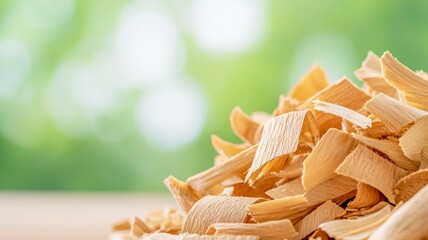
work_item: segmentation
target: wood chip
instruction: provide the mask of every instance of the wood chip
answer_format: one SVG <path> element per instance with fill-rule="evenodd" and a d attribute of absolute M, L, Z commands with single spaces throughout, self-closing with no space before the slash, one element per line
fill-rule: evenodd
<path fill-rule="evenodd" d="M 427 112 L 421 110 L 403 103 L 396 99 L 390 97 L 384 94 L 380 93 L 366 103 L 365 108 L 371 113 L 372 113 L 382 120 L 390 129 L 396 132 L 400 130 L 404 127 L 413 122 L 417 119 L 423 116 L 428 114 Z"/>
<path fill-rule="evenodd" d="M 420 164 L 419 161 L 412 160 L 405 156 L 398 143 L 387 140 L 372 138 L 353 133 L 352 136 L 360 142 L 367 146 L 375 149 L 381 152 L 387 156 L 393 162 L 398 166 L 404 169 L 411 170 L 413 171 L 418 169 Z"/>
<path fill-rule="evenodd" d="M 366 147 L 360 145 L 350 154 L 349 154 L 336 170 L 336 173 L 352 178 L 358 181 L 369 185 L 375 188 L 385 195 L 390 202 L 394 203 L 393 190 L 395 183 L 408 173 L 406 171 L 396 166 L 392 163 L 377 154 Z"/>
<path fill-rule="evenodd" d="M 211 141 L 212 145 L 218 154 L 224 157 L 229 158 L 233 156 L 238 154 L 246 149 L 251 145 L 247 144 L 237 144 L 228 142 L 215 135 L 211 135 Z"/>
<path fill-rule="evenodd" d="M 248 167 L 252 164 L 258 145 L 255 145 L 238 154 L 226 161 L 198 174 L 188 178 L 187 183 L 193 188 L 200 192 L 204 192 L 211 187 L 227 179 L 244 172 L 247 171 Z"/>
<path fill-rule="evenodd" d="M 200 193 L 191 188 L 188 184 L 181 181 L 172 176 L 170 176 L 164 180 L 165 185 L 166 185 L 178 204 L 183 210 L 185 213 L 189 212 L 193 205 L 202 197 Z"/>
<path fill-rule="evenodd" d="M 317 100 L 332 103 L 348 108 L 352 110 L 357 111 L 363 107 L 366 101 L 368 101 L 371 97 L 366 93 L 360 89 L 349 80 L 346 78 L 344 78 L 338 82 L 333 84 L 314 95 L 308 99 L 299 106 L 299 109 L 312 109 L 314 106 L 313 100 Z M 322 133 L 326 132 L 330 128 L 340 128 L 341 124 L 341 118 L 333 115 L 318 111 L 314 113 L 317 122 Z"/>
<path fill-rule="evenodd" d="M 288 97 L 296 99 L 299 101 L 304 101 L 323 89 L 328 87 L 329 83 L 325 73 L 323 69 L 322 69 L 320 65 L 314 65 L 295 85 L 291 88 L 288 94 Z"/>
<path fill-rule="evenodd" d="M 406 103 L 410 105 L 426 111 L 428 111 L 428 81 L 411 70 L 402 64 L 398 61 L 387 51 L 381 58 L 381 62 L 382 66 L 383 74 L 386 80 L 393 86 L 398 89 L 403 93 L 404 97 Z"/>
<path fill-rule="evenodd" d="M 281 95 L 279 99 L 279 101 L 278 105 L 275 109 L 272 114 L 273 117 L 278 116 L 285 113 L 293 111 L 296 111 L 300 102 L 293 98 L 287 97 L 283 95 Z"/>
<path fill-rule="evenodd" d="M 396 89 L 387 82 L 383 76 L 382 69 L 379 57 L 370 50 L 366 58 L 363 62 L 361 68 L 355 71 L 355 75 L 367 85 L 371 94 L 375 95 L 379 93 L 383 93 L 394 98 L 398 98 L 398 93 Z"/>
<path fill-rule="evenodd" d="M 214 224 L 210 227 L 215 234 L 216 235 L 252 235 L 259 236 L 261 240 L 274 240 L 293 239 L 298 234 L 290 220 L 286 219 L 285 220 L 273 221 L 261 223 L 246 224 L 244 223 L 218 223 Z"/>
<path fill-rule="evenodd" d="M 299 233 L 297 239 L 302 239 L 318 228 L 319 225 L 325 222 L 333 220 L 338 217 L 343 216 L 346 212 L 346 211 L 331 201 L 327 201 L 312 212 L 303 218 L 300 222 L 295 225 Z"/>
<path fill-rule="evenodd" d="M 301 212 L 307 209 L 308 205 L 306 198 L 302 195 L 298 195 L 296 196 L 288 197 L 257 203 L 251 204 L 248 208 L 250 215 L 255 221 L 260 222 L 265 222 L 275 220 L 290 219 L 296 218 L 301 216 Z"/>
<path fill-rule="evenodd" d="M 314 143 L 316 138 L 318 138 L 318 134 L 312 114 L 307 110 L 302 111 L 296 111 L 284 114 L 274 118 L 265 124 L 262 136 L 253 162 L 247 173 L 246 181 L 250 181 L 260 168 L 261 168 L 270 161 L 274 160 L 274 159 L 294 152 L 298 149 L 299 142 L 303 141 L 307 143 Z"/>
<path fill-rule="evenodd" d="M 345 158 L 357 145 L 357 141 L 349 134 L 333 128 L 328 130 L 326 134 L 321 139 L 310 154 L 303 163 L 303 169 L 302 180 L 303 186 L 306 190 L 310 190 L 323 182 L 336 176 L 335 170 Z"/>
<path fill-rule="evenodd" d="M 428 116 L 424 116 L 416 121 L 414 125 L 408 129 L 406 133 L 400 138 L 400 146 L 406 156 L 411 159 L 421 162 L 422 160 L 422 152 L 423 148 L 428 146 Z"/>
<path fill-rule="evenodd" d="M 256 198 L 221 196 L 206 196 L 196 203 L 189 212 L 182 228 L 182 232 L 188 233 L 205 234 L 210 226 L 215 223 L 243 223 L 248 222 L 248 215 L 247 206 L 260 200 Z"/>
<path fill-rule="evenodd" d="M 233 110 L 230 117 L 231 126 L 236 135 L 242 139 L 244 141 L 250 144 L 255 144 L 259 141 L 255 137 L 255 132 L 256 134 L 258 127 L 259 129 L 259 123 L 246 114 L 238 107 L 237 107 L 233 109 Z"/>
<path fill-rule="evenodd" d="M 329 113 L 347 120 L 352 123 L 362 128 L 372 127 L 372 123 L 371 119 L 357 112 L 342 106 L 330 103 L 317 100 L 314 100 L 314 109 L 320 111 L 327 113 Z"/>
<path fill-rule="evenodd" d="M 354 219 L 350 219 L 336 220 L 320 224 L 319 227 L 324 231 L 331 237 L 338 239 L 344 239 L 348 236 L 355 235 L 353 234 L 364 232 L 365 229 L 371 230 L 370 227 L 371 225 L 383 222 L 390 214 L 392 210 L 392 206 L 388 205 L 376 212 L 371 214 Z"/>
<path fill-rule="evenodd" d="M 426 185 L 412 198 L 405 203 L 386 220 L 384 224 L 377 229 L 369 238 L 371 240 L 377 240 L 386 239 L 390 240 L 413 239 L 421 239 L 428 236 L 428 223 L 427 219 L 428 213 L 428 185 Z"/>
<path fill-rule="evenodd" d="M 428 169 L 421 169 L 406 176 L 399 180 L 395 186 L 394 192 L 396 196 L 396 202 L 402 201 L 406 202 L 407 201 L 411 198 L 421 189 L 428 184 Z"/>
<path fill-rule="evenodd" d="M 369 185 L 359 182 L 357 185 L 357 194 L 354 200 L 348 204 L 348 207 L 353 208 L 364 208 L 373 206 L 384 200 L 383 194 L 379 192 L 376 188 L 372 187 Z"/>
<path fill-rule="evenodd" d="M 153 231 L 153 229 L 149 226 L 142 220 L 137 217 L 134 217 L 131 223 L 131 226 L 130 230 L 132 235 L 138 237 L 144 236 L 142 235 L 145 233 L 152 233 Z"/>

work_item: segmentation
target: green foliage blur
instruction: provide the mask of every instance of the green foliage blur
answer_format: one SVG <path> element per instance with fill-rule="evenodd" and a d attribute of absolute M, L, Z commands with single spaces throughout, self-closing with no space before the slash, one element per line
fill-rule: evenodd
<path fill-rule="evenodd" d="M 317 61 L 325 67 L 332 83 L 345 75 L 356 81 L 352 71 L 358 68 L 370 49 L 380 56 L 387 49 L 403 63 L 415 70 L 428 68 L 428 1 L 280 1 L 209 1 L 208 6 L 202 1 L 175 1 L 69 0 L 65 1 L 43 0 L 1 0 L 0 5 L 0 190 L 148 191 L 165 191 L 162 180 L 169 175 L 184 179 L 212 165 L 215 154 L 210 143 L 210 134 L 216 134 L 229 141 L 240 142 L 229 127 L 229 114 L 234 106 L 240 106 L 245 112 L 262 111 L 271 112 L 276 105 L 280 94 L 286 93 L 287 89 Z M 113 86 L 111 95 L 101 92 L 95 103 L 113 99 L 114 104 L 92 116 L 83 100 L 93 104 L 91 96 L 80 96 L 78 89 L 76 99 L 83 102 L 76 105 L 68 94 L 62 95 L 55 87 L 55 78 L 66 62 L 90 63 L 108 56 L 112 68 L 116 65 L 115 44 L 121 21 L 127 13 L 137 8 L 144 12 L 153 9 L 161 12 L 176 33 L 183 47 L 181 76 L 191 79 L 203 95 L 200 116 L 201 129 L 189 140 L 174 147 L 162 147 L 162 140 L 153 139 L 138 127 L 135 110 L 140 98 L 171 84 L 170 82 L 160 84 L 154 83 L 136 87 L 132 84 L 117 92 Z M 217 25 L 216 34 L 207 35 L 211 39 L 199 40 L 190 26 L 206 22 L 215 25 L 199 26 L 203 31 Z M 122 75 L 101 71 L 98 77 L 102 87 L 103 76 L 122 81 Z M 251 37 L 254 41 L 238 36 L 233 37 L 229 24 Z M 166 101 L 179 109 L 179 103 L 172 97 Z M 226 9 L 246 11 L 236 15 Z M 177 133 L 191 132 L 192 125 Z M 65 117 L 58 117 L 55 111 L 64 111 Z M 169 117 L 170 122 L 178 121 L 174 115 Z M 228 14 L 223 17 L 216 16 L 224 11 Z M 213 14 L 196 14 L 200 10 Z M 214 17 L 211 23 L 203 18 Z M 67 92 L 70 85 L 66 85 L 62 91 Z M 253 7 L 239 7 L 251 3 Z M 225 23 L 215 23 L 220 20 L 229 21 Z M 226 41 L 222 45 L 215 41 Z M 81 92 L 88 86 L 82 85 Z M 71 72 L 76 65 L 71 64 Z"/>

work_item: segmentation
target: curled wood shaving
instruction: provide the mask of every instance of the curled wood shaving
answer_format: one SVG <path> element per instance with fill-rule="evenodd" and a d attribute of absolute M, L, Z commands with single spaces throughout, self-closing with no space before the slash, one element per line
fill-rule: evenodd
<path fill-rule="evenodd" d="M 406 176 L 399 180 L 395 186 L 394 192 L 396 196 L 395 198 L 396 202 L 402 201 L 406 202 L 407 201 L 411 198 L 421 189 L 428 184 L 428 169 L 421 169 Z"/>
<path fill-rule="evenodd" d="M 320 65 L 314 65 L 288 92 L 288 97 L 296 99 L 299 101 L 304 101 L 323 89 L 329 86 L 329 82 L 324 71 Z"/>
<path fill-rule="evenodd" d="M 259 236 L 261 240 L 274 240 L 293 239 L 298 234 L 290 220 L 286 219 L 285 220 L 273 221 L 261 223 L 246 224 L 244 223 L 218 223 L 214 224 L 210 227 L 215 234 L 216 235 L 252 235 Z"/>
<path fill-rule="evenodd" d="M 368 137 L 353 133 L 352 136 L 360 142 L 372 148 L 376 149 L 386 155 L 393 162 L 398 166 L 405 169 L 413 171 L 419 169 L 420 162 L 412 160 L 405 156 L 398 143 L 388 140 L 384 140 L 373 138 Z"/>
<path fill-rule="evenodd" d="M 256 144 L 258 140 L 259 139 L 255 139 L 255 134 L 257 130 L 259 127 L 259 123 L 251 118 L 251 117 L 247 115 L 238 107 L 237 107 L 233 109 L 233 110 L 230 117 L 230 120 L 232 128 L 236 135 L 242 139 L 244 141 L 250 144 Z"/>
<path fill-rule="evenodd" d="M 145 233 L 152 233 L 153 231 L 153 229 L 149 226 L 142 220 L 137 217 L 134 217 L 132 221 L 130 230 L 132 235 L 138 237 L 144 236 L 142 235 Z"/>
<path fill-rule="evenodd" d="M 366 103 L 365 108 L 371 113 L 372 113 L 382 120 L 386 125 L 387 127 L 396 132 L 400 130 L 404 127 L 413 122 L 417 119 L 423 116 L 428 114 L 428 113 L 417 108 L 408 105 L 386 95 L 382 93 L 380 93 Z M 397 114 L 398 111 L 401 114 Z"/>
<path fill-rule="evenodd" d="M 170 191 L 172 195 L 175 199 L 179 206 L 187 213 L 191 208 L 202 196 L 188 185 L 188 184 L 181 181 L 172 176 L 170 176 L 164 180 L 164 182 L 167 187 Z"/>
<path fill-rule="evenodd" d="M 209 169 L 191 177 L 186 182 L 193 188 L 201 192 L 206 192 L 206 190 L 215 185 L 221 182 L 238 174 L 245 172 L 252 163 L 254 157 L 257 149 L 259 145 L 255 145 L 238 154 L 228 160 L 217 165 Z"/>
<path fill-rule="evenodd" d="M 244 143 L 245 144 L 237 144 L 228 142 L 215 135 L 211 135 L 211 141 L 212 145 L 218 154 L 219 154 L 224 157 L 228 158 L 233 156 L 243 151 L 249 147 L 249 145 Z"/>
<path fill-rule="evenodd" d="M 323 182 L 336 176 L 335 170 L 345 158 L 357 145 L 357 141 L 352 136 L 337 129 L 329 129 L 325 135 L 321 139 L 307 158 L 303 161 L 303 169 L 302 180 L 303 186 L 306 190 L 310 190 Z"/>
<path fill-rule="evenodd" d="M 374 188 L 369 185 L 359 182 L 357 185 L 357 194 L 354 200 L 348 204 L 348 207 L 355 208 L 362 208 L 374 206 L 383 200 L 383 195 L 378 190 Z"/>
<path fill-rule="evenodd" d="M 258 198 L 253 198 L 224 196 L 205 196 L 192 207 L 187 216 L 182 229 L 182 232 L 188 233 L 205 234 L 210 226 L 215 223 L 243 223 L 248 221 L 248 215 L 247 206 L 259 200 Z"/>
<path fill-rule="evenodd" d="M 415 196 L 405 203 L 386 220 L 384 224 L 377 229 L 369 238 L 371 240 L 386 239 L 390 240 L 411 239 L 421 239 L 424 237 L 428 236 L 428 220 L 427 222 L 428 210 L 427 206 L 428 204 L 428 185 L 425 185 Z"/>
<path fill-rule="evenodd" d="M 318 224 L 319 225 L 325 222 L 333 220 L 338 217 L 343 216 L 346 212 L 346 211 L 331 201 L 327 201 L 312 212 L 303 218 L 300 222 L 295 225 L 299 233 L 297 239 L 302 239 L 318 228 Z"/>
<path fill-rule="evenodd" d="M 408 129 L 406 133 L 400 138 L 400 146 L 403 151 L 405 155 L 411 159 L 421 162 L 422 158 L 422 151 L 424 147 L 428 146 L 428 116 L 424 116 L 416 121 L 414 125 Z"/>
<path fill-rule="evenodd" d="M 355 75 L 366 84 L 369 88 L 369 92 L 374 95 L 379 93 L 383 93 L 387 95 L 392 97 L 397 98 L 398 96 L 397 90 L 388 83 L 383 77 L 381 65 L 379 57 L 371 51 L 369 51 L 367 57 L 363 62 L 361 68 L 355 71 Z"/>
<path fill-rule="evenodd" d="M 352 123 L 362 128 L 372 127 L 372 123 L 371 119 L 357 112 L 342 106 L 330 103 L 317 100 L 315 100 L 314 103 L 314 109 L 323 112 L 332 114 L 347 120 Z"/>
<path fill-rule="evenodd" d="M 370 230 L 369 237 L 372 230 L 372 225 L 378 226 L 378 224 L 383 222 L 390 214 L 392 210 L 392 206 L 388 205 L 376 212 L 371 214 L 354 219 L 348 219 L 336 220 L 320 224 L 319 227 L 324 231 L 331 237 L 338 239 L 346 239 L 347 236 L 350 236 L 358 233 L 365 232 L 365 230 Z"/>
<path fill-rule="evenodd" d="M 298 106 L 301 103 L 295 99 L 288 97 L 283 96 L 285 95 L 281 95 L 279 99 L 279 101 L 278 105 L 275 109 L 272 114 L 273 117 L 278 116 L 285 113 L 293 111 L 296 111 Z"/>
<path fill-rule="evenodd" d="M 309 154 L 300 154 L 298 155 L 292 156 L 286 167 L 280 171 L 276 173 L 271 173 L 274 175 L 281 178 L 286 179 L 293 179 L 301 176 L 302 172 L 302 164 L 308 155 Z"/>
<path fill-rule="evenodd" d="M 302 195 L 298 195 L 296 196 L 288 197 L 257 203 L 252 204 L 248 206 L 248 210 L 250 215 L 255 221 L 260 222 L 265 222 L 275 220 L 290 219 L 296 218 L 301 216 L 301 212 L 307 209 L 308 205 L 306 198 Z"/>
<path fill-rule="evenodd" d="M 407 174 L 407 172 L 388 161 L 369 149 L 359 144 L 358 147 L 353 152 L 349 154 L 336 170 L 336 173 L 352 178 L 358 181 L 369 185 L 375 188 L 384 194 L 390 202 L 394 203 L 393 191 L 393 187 L 398 180 Z"/>
<path fill-rule="evenodd" d="M 119 231 L 130 230 L 131 228 L 131 224 L 129 220 L 125 219 L 126 220 L 123 220 L 114 224 L 112 228 L 113 231 Z"/>
<path fill-rule="evenodd" d="M 398 61 L 387 51 L 382 55 L 381 60 L 383 74 L 386 80 L 393 86 L 398 89 L 403 93 L 406 103 L 413 106 L 423 110 L 428 111 L 428 100 L 426 96 L 428 95 L 428 81 L 411 70 L 402 64 Z"/>

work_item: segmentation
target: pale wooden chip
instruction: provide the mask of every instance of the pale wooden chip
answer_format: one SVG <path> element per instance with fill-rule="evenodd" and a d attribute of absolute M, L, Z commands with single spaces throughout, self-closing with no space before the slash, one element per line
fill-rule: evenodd
<path fill-rule="evenodd" d="M 275 199 L 300 195 L 304 195 L 308 202 L 308 206 L 315 206 L 324 202 L 330 200 L 340 197 L 355 190 L 356 188 L 356 183 L 353 179 L 339 175 L 322 183 L 310 190 L 306 192 L 302 185 L 301 179 L 299 178 L 289 182 L 276 188 L 270 190 L 266 193 L 270 196 Z"/>
<path fill-rule="evenodd" d="M 343 79 L 333 84 L 314 95 L 299 106 L 299 109 L 313 108 L 314 104 L 313 101 L 317 100 L 336 104 L 350 109 L 356 111 L 360 110 L 364 105 L 371 97 L 366 93 L 360 89 L 349 80 L 347 78 L 343 78 Z M 340 128 L 341 124 L 341 118 L 333 115 L 318 111 L 314 113 L 314 114 L 321 133 L 325 132 L 330 128 Z"/>
<path fill-rule="evenodd" d="M 407 130 L 400 139 L 400 146 L 406 156 L 411 159 L 421 162 L 422 155 L 422 151 L 424 147 L 428 146 L 428 116 L 424 116 L 416 121 L 414 125 Z"/>
<path fill-rule="evenodd" d="M 376 188 L 372 187 L 369 185 L 359 182 L 357 185 L 357 194 L 354 200 L 350 202 L 347 206 L 347 207 L 356 208 L 361 208 L 370 207 L 375 205 L 384 200 L 383 194 L 379 192 Z"/>
<path fill-rule="evenodd" d="M 297 239 L 302 239 L 318 228 L 318 226 L 322 223 L 333 220 L 338 217 L 343 216 L 346 212 L 346 211 L 331 201 L 327 201 L 309 214 L 304 217 L 301 221 L 296 224 L 296 228 L 299 233 Z"/>
<path fill-rule="evenodd" d="M 413 171 L 419 169 L 420 162 L 412 160 L 405 156 L 398 143 L 387 140 L 384 140 L 373 138 L 368 137 L 353 133 L 352 136 L 360 142 L 383 153 L 393 162 L 398 166 L 405 169 Z"/>
<path fill-rule="evenodd" d="M 273 117 L 278 116 L 285 113 L 293 111 L 296 111 L 298 106 L 301 103 L 295 99 L 281 95 L 279 99 L 279 101 L 278 105 L 274 110 L 272 114 Z"/>
<path fill-rule="evenodd" d="M 145 221 L 138 218 L 139 217 L 135 217 L 132 219 L 130 231 L 133 236 L 139 237 L 143 236 L 144 233 L 152 233 L 153 231 L 153 229 L 144 222 Z"/>
<path fill-rule="evenodd" d="M 251 181 L 258 176 L 258 170 L 260 169 L 270 161 L 288 154 L 295 152 L 298 148 L 299 142 L 303 141 L 310 143 L 314 143 L 318 137 L 318 132 L 313 119 L 311 112 L 307 110 L 297 111 L 287 113 L 276 117 L 265 123 L 263 133 L 253 162 L 246 176 L 246 181 Z"/>
<path fill-rule="evenodd" d="M 319 225 L 319 228 L 326 232 L 329 236 L 338 239 L 345 239 L 346 236 L 352 235 L 368 228 L 373 224 L 378 225 L 378 223 L 382 223 L 390 214 L 392 210 L 392 208 L 389 204 L 380 210 L 371 214 L 354 219 L 349 219 L 335 220 L 328 222 L 323 223 Z"/>
<path fill-rule="evenodd" d="M 187 179 L 187 183 L 194 189 L 202 193 L 206 192 L 209 188 L 226 180 L 234 176 L 245 172 L 251 165 L 258 147 L 258 144 L 249 148 L 234 156 L 228 160 L 221 163 L 211 168 L 193 176 Z"/>
<path fill-rule="evenodd" d="M 298 196 L 287 197 L 258 203 L 254 203 L 248 206 L 248 210 L 250 215 L 255 221 L 260 222 L 264 222 L 276 220 L 288 219 L 292 220 L 293 218 L 302 217 L 302 211 L 306 210 L 308 206 L 307 205 L 308 203 L 306 199 L 303 195 L 296 195 Z"/>
<path fill-rule="evenodd" d="M 329 83 L 325 73 L 321 66 L 317 64 L 313 66 L 289 91 L 287 96 L 296 99 L 300 101 L 304 101 L 306 100 L 329 85 Z"/>
<path fill-rule="evenodd" d="M 388 218 L 383 225 L 378 228 L 369 238 L 371 240 L 380 240 L 386 239 L 390 240 L 413 239 L 421 239 L 424 237 L 428 236 L 428 223 L 427 219 L 428 213 L 428 185 L 426 185 L 413 197 L 405 203 Z"/>
<path fill-rule="evenodd" d="M 314 100 L 314 109 L 320 111 L 334 115 L 342 118 L 347 120 L 352 123 L 362 128 L 372 127 L 372 123 L 371 119 L 355 111 L 342 106 L 330 103 L 317 100 Z"/>
<path fill-rule="evenodd" d="M 301 176 L 302 172 L 303 162 L 309 154 L 300 154 L 298 155 L 292 156 L 286 167 L 280 171 L 276 173 L 271 173 L 274 175 L 281 178 L 286 179 L 293 179 Z"/>
<path fill-rule="evenodd" d="M 164 183 L 167 187 L 178 204 L 182 209 L 185 213 L 189 212 L 192 207 L 202 196 L 202 195 L 195 190 L 191 188 L 188 184 L 181 181 L 172 176 L 170 176 L 164 180 Z"/>
<path fill-rule="evenodd" d="M 189 212 L 183 225 L 182 232 L 188 233 L 205 234 L 209 227 L 211 225 L 215 223 L 244 223 L 248 221 L 248 215 L 247 206 L 261 199 L 255 198 L 237 197 L 225 196 L 205 196 L 195 204 Z"/>
<path fill-rule="evenodd" d="M 428 185 L 428 169 L 421 169 L 406 176 L 399 180 L 395 186 L 394 192 L 396 196 L 395 198 L 396 202 L 402 201 L 406 202 L 407 201 L 411 198 L 421 189 L 425 186 Z"/>
<path fill-rule="evenodd" d="M 382 55 L 381 60 L 383 74 L 386 80 L 393 86 L 398 89 L 403 93 L 405 101 L 409 104 L 420 109 L 428 111 L 428 81 L 411 70 L 402 64 L 398 61 L 387 51 Z"/>
<path fill-rule="evenodd" d="M 336 170 L 336 173 L 352 178 L 360 182 L 370 185 L 380 191 L 390 202 L 394 203 L 393 188 L 396 182 L 407 174 L 407 171 L 403 170 L 366 147 L 359 144 L 356 149 L 345 158 L 345 159 Z"/>
<path fill-rule="evenodd" d="M 303 161 L 303 169 L 302 180 L 303 186 L 306 190 L 310 190 L 323 182 L 336 176 L 335 170 L 345 158 L 357 145 L 357 141 L 349 134 L 336 129 L 329 129 L 325 135 L 321 139 L 307 158 Z"/>
<path fill-rule="evenodd" d="M 257 130 L 259 127 L 259 123 L 243 112 L 240 107 L 235 107 L 232 112 L 230 118 L 230 120 L 231 126 L 236 135 L 244 141 L 252 145 L 257 143 L 259 139 L 255 139 L 255 134 Z"/>
<path fill-rule="evenodd" d="M 428 112 L 424 111 L 401 102 L 382 93 L 380 93 L 374 97 L 369 101 L 365 104 L 365 108 L 371 113 L 375 115 L 379 118 L 385 123 L 387 127 L 394 131 L 398 131 L 409 124 L 413 122 L 417 119 L 423 116 L 428 114 Z"/>
<path fill-rule="evenodd" d="M 115 231 L 119 231 L 130 230 L 131 228 L 131 222 L 127 219 L 125 220 L 123 220 L 116 223 L 112 226 L 112 230 Z"/>
<path fill-rule="evenodd" d="M 211 141 L 212 145 L 218 154 L 226 158 L 229 158 L 243 151 L 249 147 L 250 147 L 250 145 L 245 143 L 241 144 L 237 144 L 228 142 L 222 139 L 216 135 L 212 135 L 211 137 Z"/>
<path fill-rule="evenodd" d="M 273 221 L 261 223 L 254 223 L 250 224 L 242 223 L 215 223 L 210 227 L 215 234 L 216 235 L 254 235 L 259 237 L 264 240 L 274 240 L 293 239 L 298 234 L 290 220 L 286 219 L 285 220 Z"/>
<path fill-rule="evenodd" d="M 357 217 L 359 217 L 374 213 L 388 205 L 390 205 L 388 202 L 382 201 L 371 207 L 358 209 L 354 208 L 350 208 L 348 203 L 347 209 L 346 207 L 347 214 L 344 215 L 343 218 L 350 219 L 354 219 Z"/>
<path fill-rule="evenodd" d="M 398 96 L 397 90 L 388 83 L 383 77 L 381 65 L 379 57 L 371 51 L 369 51 L 367 57 L 363 62 L 361 68 L 355 71 L 355 75 L 366 84 L 369 88 L 369 92 L 374 95 L 379 93 L 383 93 L 392 97 L 397 98 Z"/>
<path fill-rule="evenodd" d="M 428 168 L 428 146 L 426 146 L 422 149 L 421 156 L 421 160 L 420 169 L 423 169 Z"/>
<path fill-rule="evenodd" d="M 291 181 L 279 186 L 269 190 L 265 193 L 274 199 L 278 199 L 281 198 L 294 196 L 299 195 L 301 195 L 305 193 L 305 189 L 303 187 L 301 182 L 301 178 L 300 177 Z"/>

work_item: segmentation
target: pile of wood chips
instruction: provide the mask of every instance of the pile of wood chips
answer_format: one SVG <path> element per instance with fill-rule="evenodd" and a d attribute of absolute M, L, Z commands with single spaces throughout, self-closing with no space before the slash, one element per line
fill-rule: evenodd
<path fill-rule="evenodd" d="M 280 96 L 279 103 L 272 114 L 257 112 L 247 116 L 239 107 L 233 110 L 230 118 L 232 129 L 244 142 L 237 144 L 228 142 L 216 136 L 212 136 L 212 144 L 217 152 L 213 167 L 189 178 L 184 182 L 170 176 L 164 182 L 183 211 L 168 209 L 154 212 L 143 219 L 137 218 L 114 225 L 112 236 L 116 239 L 187 239 L 191 240 L 220 239 L 224 240 L 289 239 L 428 239 L 428 75 L 421 71 L 414 72 L 400 63 L 388 51 L 380 58 L 370 51 L 361 68 L 354 73 L 365 84 L 361 89 L 345 78 L 333 84 L 329 83 L 322 68 L 316 64 L 285 96 Z"/>

